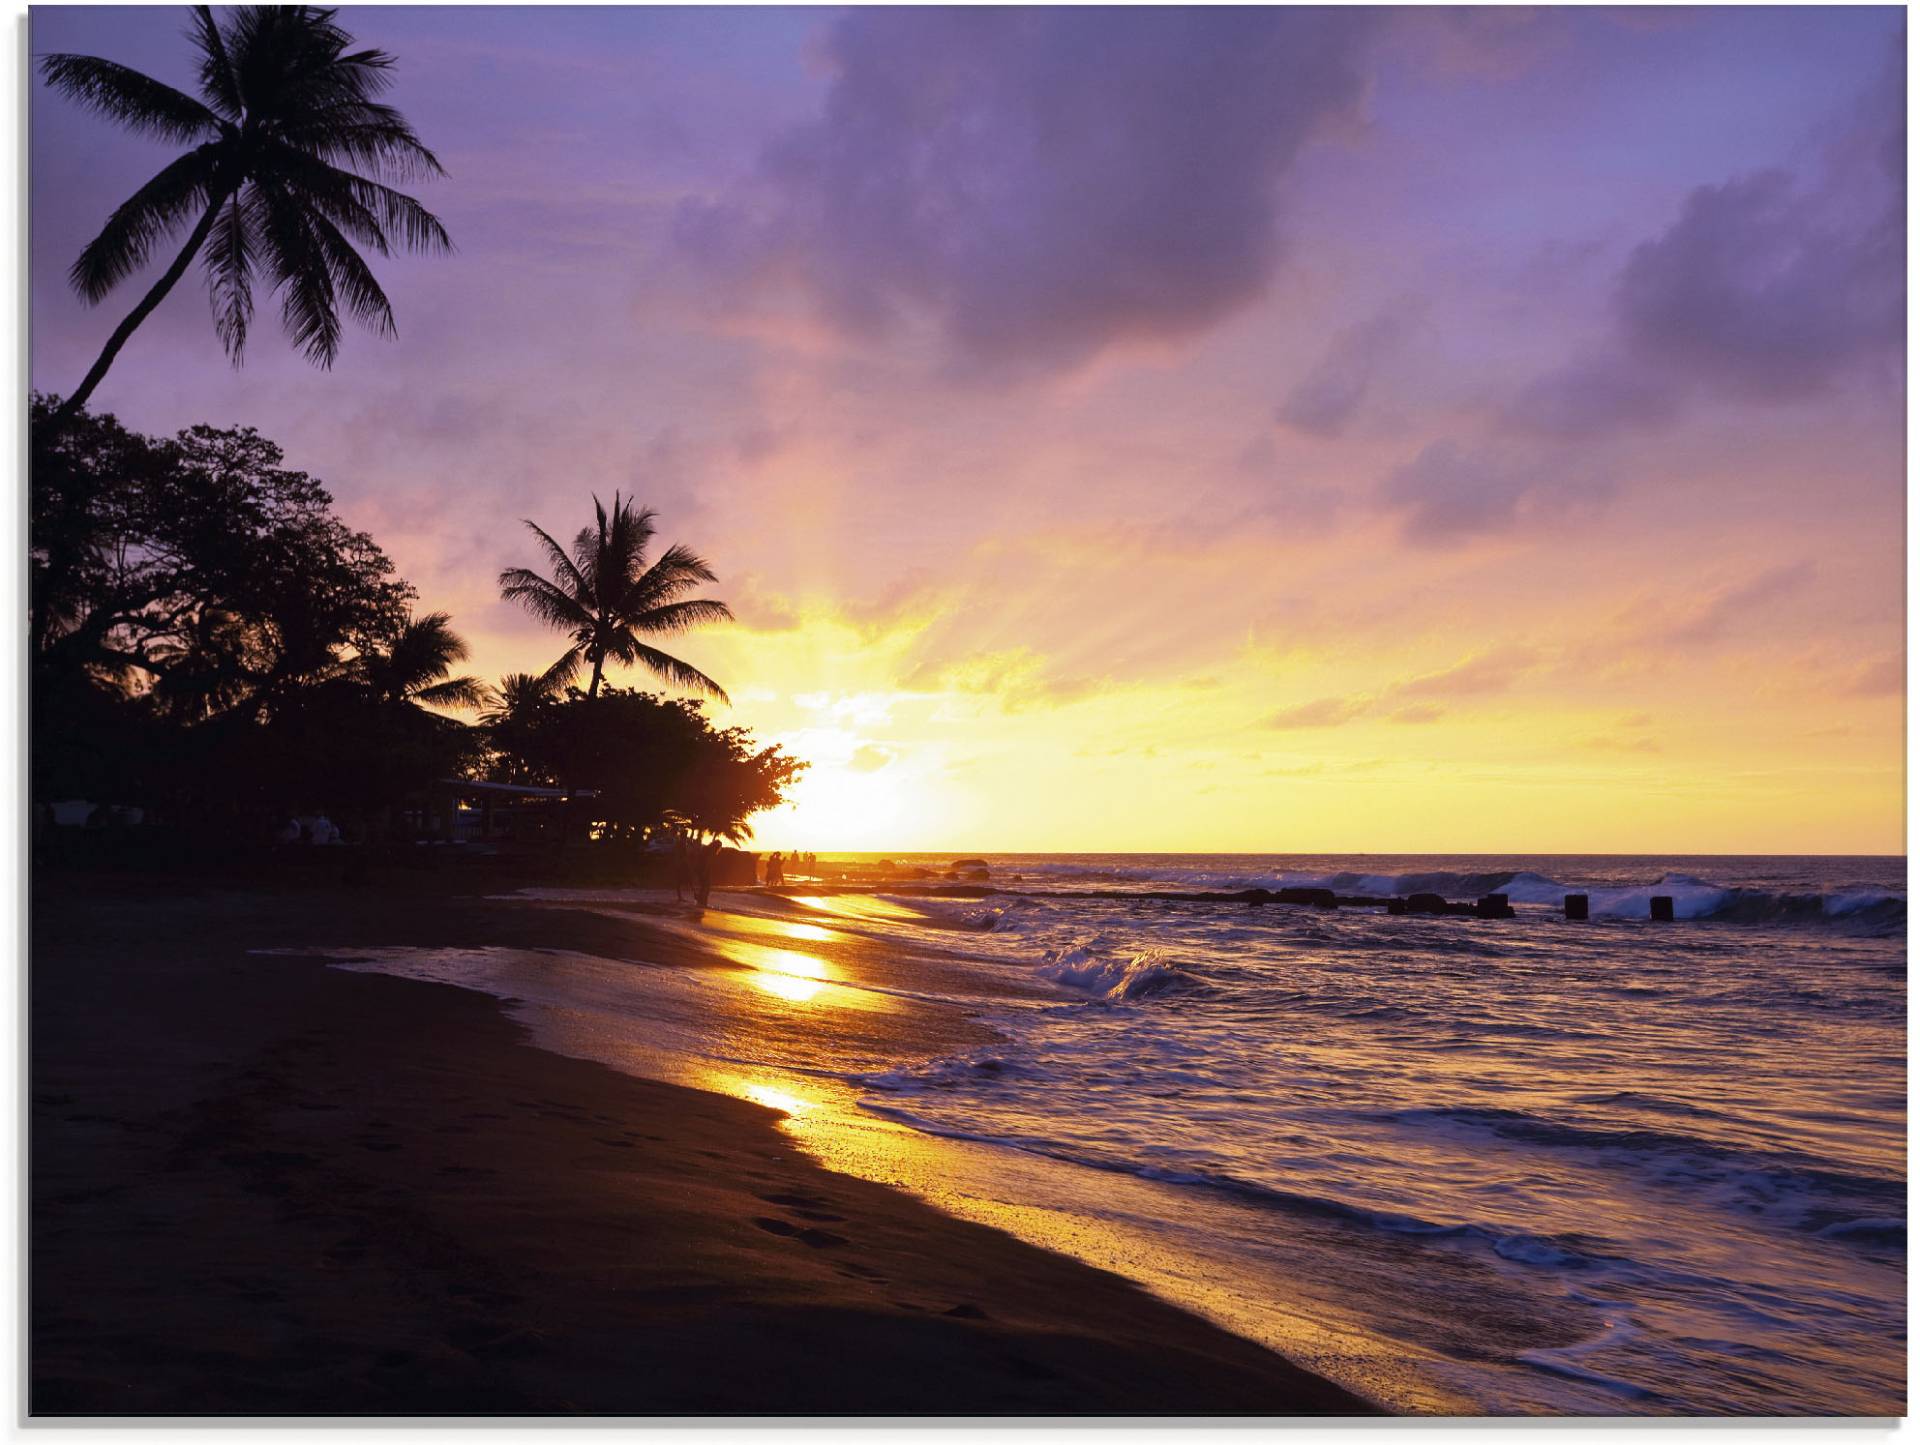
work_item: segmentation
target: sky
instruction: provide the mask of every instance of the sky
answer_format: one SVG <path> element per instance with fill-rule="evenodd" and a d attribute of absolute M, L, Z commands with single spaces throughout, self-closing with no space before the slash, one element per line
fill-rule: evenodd
<path fill-rule="evenodd" d="M 1904 852 L 1905 36 L 1899 7 L 1660 10 L 344 8 L 341 24 L 400 60 L 392 95 L 449 173 L 411 189 L 448 224 L 455 255 L 376 261 L 400 334 L 351 333 L 333 370 L 314 370 L 282 339 L 266 298 L 242 369 L 223 358 L 197 270 L 136 333 L 92 401 L 142 431 L 248 423 L 279 442 L 469 640 L 481 676 L 544 669 L 565 643 L 497 596 L 499 570 L 538 561 L 522 518 L 568 536 L 617 488 L 658 509 L 662 536 L 707 555 L 737 620 L 671 643 L 731 694 L 713 713 L 811 762 L 792 804 L 757 821 L 764 848 L 1086 851 L 1884 853 Z M 92 309 L 66 288 L 65 268 L 115 207 L 170 157 L 34 84 L 31 102 L 31 381 L 68 392 L 166 258 Z M 190 88 L 184 9 L 36 7 L 31 49 L 99 54 Z"/>

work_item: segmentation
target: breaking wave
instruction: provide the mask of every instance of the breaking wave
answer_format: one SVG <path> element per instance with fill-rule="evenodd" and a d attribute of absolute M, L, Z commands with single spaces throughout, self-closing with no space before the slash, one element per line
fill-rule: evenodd
<path fill-rule="evenodd" d="M 1905 892 L 1872 888 L 1846 888 L 1833 891 L 1777 890 L 1721 884 L 1682 872 L 1669 872 L 1650 882 L 1633 884 L 1569 882 L 1529 870 L 1433 871 L 1395 873 L 1286 871 L 1274 873 L 1056 864 L 1027 864 L 995 880 L 1007 899 L 982 914 L 976 926 L 991 929 L 1019 926 L 1020 908 L 1010 899 L 1054 896 L 1042 884 L 1072 885 L 1076 893 L 1101 886 L 1158 885 L 1187 891 L 1236 893 L 1302 888 L 1327 889 L 1343 897 L 1388 899 L 1426 892 L 1457 900 L 1470 900 L 1491 893 L 1504 893 L 1511 904 L 1558 908 L 1569 893 L 1585 893 L 1594 918 L 1647 919 L 1653 896 L 1673 898 L 1675 920 L 1760 925 L 1843 925 L 1859 931 L 1893 931 L 1905 927 Z"/>
<path fill-rule="evenodd" d="M 1102 956 L 1095 941 L 1051 952 L 1037 972 L 1062 987 L 1109 1001 L 1132 1001 L 1171 990 L 1191 988 L 1197 981 L 1178 964 L 1151 950 L 1116 956 Z"/>

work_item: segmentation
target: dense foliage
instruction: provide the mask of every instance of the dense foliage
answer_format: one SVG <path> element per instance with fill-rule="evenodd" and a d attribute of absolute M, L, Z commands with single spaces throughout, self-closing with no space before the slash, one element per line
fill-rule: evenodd
<path fill-rule="evenodd" d="M 377 839 L 432 825 L 427 793 L 436 779 L 469 778 L 596 790 L 602 835 L 638 839 L 665 825 L 740 838 L 752 813 L 776 804 L 802 765 L 771 748 L 756 750 L 744 729 L 713 727 L 698 704 L 605 686 L 593 697 L 548 678 L 506 678 L 497 692 L 454 670 L 467 654 L 446 613 L 415 613 L 415 592 L 372 538 L 342 523 L 319 480 L 286 467 L 279 447 L 250 428 L 191 427 L 168 439 L 149 438 L 83 409 L 56 426 L 57 398 L 33 398 L 29 620 L 34 801 L 80 799 L 139 807 L 178 830 L 264 840 L 293 813 L 326 812 L 354 838 Z M 446 714 L 483 708 L 473 724 Z"/>
<path fill-rule="evenodd" d="M 747 729 L 713 727 L 698 700 L 671 699 L 636 690 L 605 685 L 596 697 L 572 688 L 565 696 L 523 695 L 517 708 L 504 708 L 489 728 L 498 777 L 537 785 L 596 789 L 597 796 L 587 808 L 603 836 L 636 841 L 659 827 L 680 827 L 737 840 L 745 836 L 751 814 L 777 805 L 805 764 L 771 747 L 756 750 Z"/>

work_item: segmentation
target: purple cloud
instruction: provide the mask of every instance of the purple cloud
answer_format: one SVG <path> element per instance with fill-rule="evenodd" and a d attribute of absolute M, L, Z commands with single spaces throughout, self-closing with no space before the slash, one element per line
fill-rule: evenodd
<path fill-rule="evenodd" d="M 1339 333 L 1315 367 L 1293 387 L 1276 410 L 1277 421 L 1312 436 L 1331 438 L 1342 433 L 1367 396 L 1380 363 L 1404 343 L 1415 322 L 1412 308 L 1402 307 L 1384 311 Z"/>
<path fill-rule="evenodd" d="M 1454 545 L 1478 535 L 1511 530 L 1525 513 L 1562 510 L 1570 506 L 1603 499 L 1611 484 L 1585 461 L 1560 447 L 1551 456 L 1492 445 L 1465 447 L 1448 438 L 1428 444 L 1415 458 L 1388 474 L 1379 487 L 1380 500 L 1403 513 L 1403 531 L 1408 540 L 1430 546 Z"/>
<path fill-rule="evenodd" d="M 826 54 L 836 73 L 820 119 L 783 135 L 763 156 L 759 195 L 683 202 L 675 224 L 678 247 L 725 285 L 796 284 L 835 328 L 860 336 L 881 335 L 911 320 L 932 321 L 961 367 L 995 373 L 1070 368 L 1118 342 L 1189 337 L 1260 297 L 1282 256 L 1283 179 L 1302 146 L 1325 122 L 1351 114 L 1362 93 L 1359 45 L 1373 22 L 1364 11 L 1320 9 L 870 9 L 853 12 L 832 29 Z"/>
<path fill-rule="evenodd" d="M 1792 399 L 1824 391 L 1858 363 L 1896 356 L 1904 342 L 1904 237 L 1899 215 L 1881 215 L 1860 229 L 1851 228 L 1817 191 L 1802 190 L 1787 173 L 1772 169 L 1694 190 L 1678 219 L 1663 235 L 1636 248 L 1621 275 L 1616 300 L 1623 338 L 1634 355 L 1658 367 L 1671 368 L 1709 387 L 1758 400 Z"/>
<path fill-rule="evenodd" d="M 1511 432 L 1562 442 L 1587 441 L 1627 430 L 1659 430 L 1673 423 L 1680 411 L 1673 380 L 1624 355 L 1608 353 L 1579 360 L 1542 376 L 1523 389 L 1506 410 L 1501 423 Z"/>
<path fill-rule="evenodd" d="M 1805 177 L 1774 166 L 1694 188 L 1669 226 L 1632 249 L 1614 284 L 1611 338 L 1599 351 L 1539 378 L 1519 394 L 1501 420 L 1505 430 L 1571 442 L 1669 425 L 1694 394 L 1715 394 L 1759 402 L 1792 401 L 1824 393 L 1858 371 L 1877 369 L 1897 375 L 1905 345 L 1905 92 L 1901 38 L 1875 83 L 1859 98 Z"/>

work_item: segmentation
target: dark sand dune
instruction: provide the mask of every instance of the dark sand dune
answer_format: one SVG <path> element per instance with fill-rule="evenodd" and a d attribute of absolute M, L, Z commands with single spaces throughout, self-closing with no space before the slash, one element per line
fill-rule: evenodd
<path fill-rule="evenodd" d="M 901 1193 L 824 1170 L 797 1152 L 762 1108 L 534 1050 L 492 1000 L 444 986 L 331 970 L 309 959 L 249 957 L 258 947 L 482 942 L 630 951 L 633 927 L 573 911 L 488 905 L 415 883 L 356 892 L 196 893 L 91 880 L 37 893 L 32 964 L 31 1409 L 35 1415 L 1360 1414 L 1371 1408 L 1337 1387 L 1108 1275 L 944 1215 Z M 661 957 L 697 966 L 685 944 L 662 941 Z"/>

